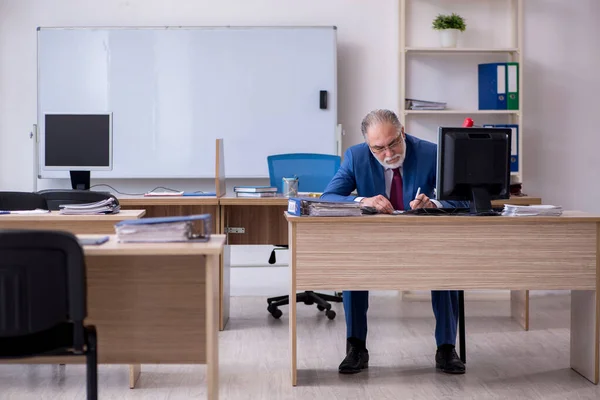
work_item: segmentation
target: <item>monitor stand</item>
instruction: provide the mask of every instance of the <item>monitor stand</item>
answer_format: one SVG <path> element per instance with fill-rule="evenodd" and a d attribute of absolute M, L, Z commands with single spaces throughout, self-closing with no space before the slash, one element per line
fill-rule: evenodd
<path fill-rule="evenodd" d="M 90 190 L 90 171 L 70 171 L 71 183 L 72 189 L 79 190 Z"/>
<path fill-rule="evenodd" d="M 473 187 L 472 190 L 472 198 L 470 204 L 470 214 L 480 216 L 491 216 L 502 215 L 492 209 L 491 197 L 487 189 L 480 187 Z"/>

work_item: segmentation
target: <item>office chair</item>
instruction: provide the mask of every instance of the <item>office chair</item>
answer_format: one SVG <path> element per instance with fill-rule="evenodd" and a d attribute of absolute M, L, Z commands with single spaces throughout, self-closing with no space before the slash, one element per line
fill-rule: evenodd
<path fill-rule="evenodd" d="M 85 190 L 59 189 L 47 189 L 38 192 L 45 200 L 48 206 L 48 209 L 55 211 L 60 209 L 59 206 L 69 204 L 80 204 L 98 202 L 110 198 L 115 198 L 117 205 L 118 201 L 114 195 L 108 192 L 101 192 Z"/>
<path fill-rule="evenodd" d="M 87 399 L 97 399 L 97 340 L 95 327 L 83 323 L 87 315 L 86 294 L 86 270 L 83 251 L 75 236 L 69 232 L 26 230 L 0 230 L 0 282 L 3 288 L 0 292 L 0 314 L 2 318 L 0 325 L 0 359 L 17 359 L 38 356 L 54 356 L 85 355 L 87 363 Z"/>
<path fill-rule="evenodd" d="M 270 181 L 270 186 L 277 188 L 278 193 L 282 193 L 282 177 L 298 177 L 298 192 L 323 192 L 339 168 L 341 161 L 341 157 L 334 155 L 303 153 L 292 153 L 275 155 L 267 157 Z M 331 295 L 316 293 L 312 291 L 307 291 L 296 294 L 296 301 L 311 305 L 316 303 L 319 310 L 326 312 L 326 316 L 331 320 L 335 318 L 336 314 L 329 302 L 342 302 L 341 295 Z M 267 298 L 268 305 L 267 309 L 274 318 L 278 319 L 283 315 L 278 307 L 289 304 L 289 295 Z M 272 251 L 268 261 L 270 265 L 276 262 L 276 250 L 288 249 L 288 245 L 277 245 Z"/>
<path fill-rule="evenodd" d="M 26 192 L 7 191 L 5 192 L 0 192 L 0 210 L 5 211 L 31 210 L 40 209 L 48 209 L 46 201 L 43 197 L 36 193 Z"/>

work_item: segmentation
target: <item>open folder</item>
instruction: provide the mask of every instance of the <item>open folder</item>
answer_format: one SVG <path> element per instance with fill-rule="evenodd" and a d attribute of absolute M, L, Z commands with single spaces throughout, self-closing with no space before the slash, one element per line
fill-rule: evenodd
<path fill-rule="evenodd" d="M 117 238 L 119 242 L 170 242 L 199 241 L 207 241 L 210 239 L 212 223 L 211 214 L 200 214 L 196 215 L 169 217 L 147 218 L 120 221 L 115 226 Z"/>

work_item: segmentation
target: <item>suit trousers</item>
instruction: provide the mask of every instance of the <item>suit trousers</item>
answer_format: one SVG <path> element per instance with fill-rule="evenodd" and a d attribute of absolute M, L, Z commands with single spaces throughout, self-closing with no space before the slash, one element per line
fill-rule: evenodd
<path fill-rule="evenodd" d="M 435 337 L 437 346 L 445 344 L 455 345 L 456 339 L 458 319 L 458 291 L 431 291 L 433 312 L 436 319 Z M 367 333 L 367 316 L 369 291 L 343 291 L 343 302 L 346 320 L 347 330 L 347 338 L 351 337 L 366 341 Z"/>

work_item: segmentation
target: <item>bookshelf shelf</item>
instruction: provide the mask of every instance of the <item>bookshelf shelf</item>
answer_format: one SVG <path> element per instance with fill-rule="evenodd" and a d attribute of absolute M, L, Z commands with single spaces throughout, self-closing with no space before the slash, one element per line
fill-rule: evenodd
<path fill-rule="evenodd" d="M 416 53 L 478 53 L 518 53 L 520 49 L 516 48 L 458 48 L 424 47 L 405 47 L 405 52 Z"/>
<path fill-rule="evenodd" d="M 519 110 L 464 110 L 446 109 L 444 110 L 404 110 L 404 115 L 413 114 L 447 114 L 462 115 L 479 114 L 483 115 L 487 114 L 514 115 L 519 114 Z"/>
<path fill-rule="evenodd" d="M 415 5 L 420 0 L 399 0 L 399 64 L 400 68 L 399 75 L 399 106 L 403 109 L 399 114 L 402 123 L 406 128 L 407 120 L 412 121 L 420 117 L 435 116 L 440 117 L 440 125 L 444 123 L 444 116 L 471 115 L 487 115 L 504 116 L 507 124 L 519 124 L 517 149 L 518 155 L 518 172 L 511 174 L 513 181 L 523 182 L 523 46 L 523 0 L 508 0 L 510 22 L 506 25 L 507 32 L 510 36 L 510 41 L 505 43 L 505 47 L 487 47 L 485 43 L 480 47 L 459 47 L 449 48 L 430 46 L 411 46 L 407 37 L 407 22 Z M 518 75 L 519 110 L 489 110 L 469 109 L 472 105 L 460 110 L 460 105 L 453 105 L 458 109 L 432 110 L 408 110 L 404 109 L 407 99 L 406 84 L 409 78 L 407 74 L 407 59 L 424 54 L 430 56 L 440 56 L 468 54 L 470 60 L 480 55 L 490 58 L 490 54 L 508 62 L 515 62 L 519 64 Z M 428 101 L 419 94 L 419 99 Z M 477 3 L 485 3 L 484 0 Z M 440 95 L 434 96 L 439 99 Z"/>

